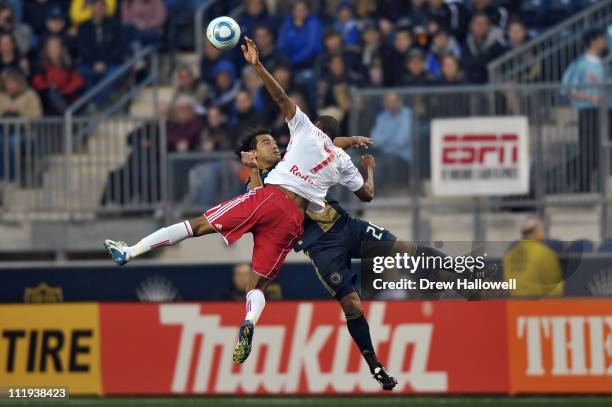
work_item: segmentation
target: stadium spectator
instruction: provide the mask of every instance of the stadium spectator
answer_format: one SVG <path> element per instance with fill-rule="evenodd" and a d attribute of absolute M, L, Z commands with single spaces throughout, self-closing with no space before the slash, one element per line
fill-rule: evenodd
<path fill-rule="evenodd" d="M 455 56 L 451 54 L 447 54 L 442 57 L 441 64 L 441 76 L 439 84 L 445 86 L 450 86 L 466 84 L 463 73 L 460 68 L 459 61 Z"/>
<path fill-rule="evenodd" d="M 329 69 L 331 58 L 337 55 L 342 57 L 348 75 L 354 80 L 358 80 L 362 70 L 360 63 L 361 56 L 357 47 L 344 47 L 343 38 L 339 32 L 332 30 L 328 30 L 323 37 L 324 47 L 323 52 L 318 55 L 315 62 L 315 74 L 317 78 L 324 78 L 330 74 Z"/>
<path fill-rule="evenodd" d="M 405 66 L 407 71 L 402 80 L 402 84 L 406 86 L 427 86 L 435 84 L 436 80 L 435 77 L 429 74 L 426 69 L 425 62 L 425 54 L 419 49 L 412 49 L 410 52 L 406 61 Z"/>
<path fill-rule="evenodd" d="M 308 68 L 312 68 L 314 59 L 321 50 L 322 36 L 322 26 L 317 16 L 311 13 L 307 1 L 303 0 L 297 0 L 293 5 L 291 15 L 286 17 L 279 30 L 278 39 L 278 48 L 288 59 L 293 69 L 298 70 L 302 70 Z"/>
<path fill-rule="evenodd" d="M 177 100 L 175 104 L 175 115 L 172 119 L 168 121 L 167 128 L 167 148 L 169 152 L 184 152 L 196 150 L 199 146 L 201 133 L 204 127 L 204 122 L 196 113 L 196 102 L 191 96 L 181 95 Z"/>
<path fill-rule="evenodd" d="M 262 64 L 272 70 L 276 65 L 288 63 L 287 59 L 277 49 L 273 34 L 270 28 L 266 26 L 258 26 L 255 30 L 253 39 L 258 47 L 260 59 Z"/>
<path fill-rule="evenodd" d="M 231 182 L 223 182 L 230 175 L 238 177 L 241 166 L 233 160 L 206 160 L 189 169 L 188 184 L 188 193 L 184 200 L 182 205 L 195 205 L 199 207 L 209 207 L 217 201 L 220 193 L 225 192 L 224 196 L 239 194 L 241 190 L 239 183 Z M 227 126 L 225 117 L 218 107 L 214 106 L 207 111 L 207 122 L 201 136 L 199 149 L 206 152 L 232 150 L 239 135 L 238 131 L 232 130 Z M 237 102 L 242 97 L 238 96 Z M 239 103 L 247 103 L 243 101 Z"/>
<path fill-rule="evenodd" d="M 232 276 L 232 282 L 217 295 L 217 300 L 228 301 L 244 301 L 244 297 L 246 292 L 246 288 L 251 270 L 250 264 L 246 263 L 239 263 L 234 266 Z M 265 289 L 265 296 L 267 300 L 278 300 L 282 299 L 282 292 L 280 284 L 276 282 L 267 285 Z"/>
<path fill-rule="evenodd" d="M 505 51 L 508 52 L 520 47 L 530 40 L 527 29 L 521 20 L 513 19 L 507 25 L 506 36 Z M 522 68 L 519 77 L 519 82 L 524 83 L 537 81 L 540 77 L 541 71 L 541 67 L 540 63 L 534 60 L 532 52 L 527 52 L 520 54 Z"/>
<path fill-rule="evenodd" d="M 69 34 L 65 12 L 58 4 L 49 9 L 47 16 L 46 14 L 45 28 L 40 34 L 39 38 L 41 39 L 40 43 L 44 44 L 49 36 L 57 36 L 61 37 L 68 50 L 69 54 L 74 58 L 77 54 L 76 43 L 74 35 Z"/>
<path fill-rule="evenodd" d="M 84 80 L 78 71 L 74 69 L 72 60 L 67 50 L 65 45 L 60 37 L 49 37 L 44 44 L 41 59 L 41 66 L 32 81 L 34 88 L 42 95 L 43 103 L 46 113 L 52 115 L 62 115 L 72 102 L 76 100 L 83 90 Z"/>
<path fill-rule="evenodd" d="M 255 32 L 258 27 L 266 27 L 272 34 L 276 29 L 277 25 L 276 20 L 268 11 L 266 3 L 262 0 L 244 0 L 244 10 L 238 17 L 237 21 L 240 26 L 242 34 L 254 39 L 255 39 Z"/>
<path fill-rule="evenodd" d="M 52 9 L 59 8 L 64 16 L 65 11 L 62 7 L 64 2 L 61 0 L 32 0 L 24 2 L 24 20 L 32 29 L 35 35 L 39 37 L 44 36 L 47 30 L 47 24 L 48 16 L 52 13 Z"/>
<path fill-rule="evenodd" d="M 424 29 L 429 24 L 430 17 L 427 0 L 411 0 L 411 8 L 410 12 L 407 16 L 407 21 L 411 27 L 416 28 L 418 27 Z"/>
<path fill-rule="evenodd" d="M 214 79 L 214 83 L 210 93 L 210 103 L 221 108 L 221 109 L 226 115 L 230 114 L 235 98 L 240 88 L 240 81 L 236 77 L 237 74 L 234 66 L 229 60 L 221 60 L 213 69 L 211 74 Z"/>
<path fill-rule="evenodd" d="M 24 75 L 29 76 L 30 72 L 30 65 L 28 59 L 22 56 L 16 46 L 15 40 L 12 34 L 0 34 L 0 72 L 8 68 L 20 70 Z"/>
<path fill-rule="evenodd" d="M 151 45 L 158 47 L 162 44 L 163 32 L 167 17 L 167 11 L 166 6 L 163 0 L 123 0 L 121 7 L 121 12 L 122 22 L 127 25 L 133 27 L 136 41 L 142 46 Z"/>
<path fill-rule="evenodd" d="M 435 22 L 442 29 L 449 33 L 460 42 L 464 42 L 469 23 L 469 13 L 463 2 L 456 0 L 429 0 L 429 11 L 430 19 Z"/>
<path fill-rule="evenodd" d="M 86 81 L 87 89 L 91 88 L 100 81 L 112 74 L 123 61 L 127 51 L 120 23 L 115 19 L 107 16 L 107 0 L 92 0 L 90 5 L 91 19 L 85 22 L 79 26 L 77 37 L 77 48 L 81 60 L 80 71 Z M 112 86 L 107 86 L 105 91 L 100 93 L 94 104 L 100 105 L 105 101 L 112 90 Z"/>
<path fill-rule="evenodd" d="M 238 135 L 236 134 L 232 135 L 228 126 L 226 118 L 221 110 L 217 106 L 212 106 L 207 110 L 206 119 L 206 124 L 202 133 L 200 150 L 205 151 L 232 150 L 235 146 L 235 141 Z"/>
<path fill-rule="evenodd" d="M 383 52 L 383 45 L 381 41 L 381 35 L 374 25 L 369 25 L 364 29 L 363 36 L 363 43 L 361 55 L 361 59 L 362 69 L 368 73 L 373 65 L 379 68 L 382 66 Z M 381 79 L 382 77 L 382 71 L 381 73 Z"/>
<path fill-rule="evenodd" d="M 351 2 L 347 1 L 342 1 L 337 7 L 336 18 L 334 22 L 333 27 L 342 37 L 344 44 L 354 46 L 359 45 L 361 38 L 361 34 L 358 21 L 353 16 L 353 7 Z"/>
<path fill-rule="evenodd" d="M 265 105 L 265 100 L 264 93 L 266 93 L 262 83 L 258 75 L 252 66 L 247 65 L 243 68 L 242 72 L 241 81 L 245 91 L 247 91 L 251 97 L 253 104 L 254 109 L 260 114 L 267 111 L 267 107 Z"/>
<path fill-rule="evenodd" d="M 472 0 L 470 12 L 471 11 L 473 15 L 484 13 L 489 17 L 489 21 L 494 25 L 498 27 L 504 31 L 509 21 L 509 12 L 505 7 L 495 4 L 495 0 Z"/>
<path fill-rule="evenodd" d="M 128 154 L 124 165 L 110 172 L 105 187 L 101 200 L 102 205 L 114 204 L 123 205 L 137 203 L 149 204 L 158 203 L 161 198 L 161 168 L 159 164 L 161 158 L 160 133 L 158 124 L 152 120 L 133 130 L 127 135 Z"/>
<path fill-rule="evenodd" d="M 426 65 L 427 67 L 427 72 L 439 80 L 442 76 L 441 68 L 442 62 L 442 58 L 446 55 L 452 55 L 458 59 L 461 57 L 461 47 L 454 38 L 450 36 L 448 32 L 444 29 L 439 29 L 434 35 L 430 49 L 427 55 Z"/>
<path fill-rule="evenodd" d="M 33 119 L 41 117 L 42 113 L 41 103 L 38 94 L 28 87 L 26 79 L 18 70 L 13 69 L 9 69 L 4 71 L 0 79 L 1 83 L 0 94 L 0 117 L 5 118 L 22 118 Z M 4 124 L 0 129 L 0 147 L 2 147 L 2 154 L 0 154 L 0 182 L 15 179 L 17 164 L 16 158 L 19 150 L 18 145 L 24 142 L 25 132 L 22 126 L 8 125 Z M 7 163 L 9 174 L 5 174 Z M 8 158 L 9 163 L 3 161 Z"/>
<path fill-rule="evenodd" d="M 378 114 L 370 134 L 374 144 L 373 152 L 377 158 L 376 175 L 377 179 L 385 179 L 385 186 L 391 186 L 396 180 L 401 179 L 401 184 L 405 184 L 410 162 L 412 158 L 412 140 L 411 136 L 412 112 L 410 108 L 403 105 L 401 98 L 395 93 L 386 93 L 383 98 L 384 110 Z"/>
<path fill-rule="evenodd" d="M 79 26 L 79 25 L 92 19 L 97 0 L 71 0 L 70 9 L 69 8 L 70 18 L 74 28 Z M 117 0 L 102 0 L 105 4 L 104 14 L 108 17 L 112 17 L 115 15 L 117 8 Z"/>
<path fill-rule="evenodd" d="M 15 39 L 17 47 L 22 55 L 27 55 L 33 43 L 33 33 L 31 28 L 26 24 L 22 24 L 15 20 L 13 9 L 10 5 L 0 3 L 0 33 L 12 34 Z"/>
<path fill-rule="evenodd" d="M 38 118 L 42 116 L 42 107 L 39 95 L 33 90 L 29 86 L 26 79 L 20 71 L 9 68 L 3 72 L 1 76 L 0 107 L 0 117 Z"/>
<path fill-rule="evenodd" d="M 212 73 L 213 69 L 221 60 L 222 55 L 220 51 L 212 45 L 209 41 L 205 40 L 203 46 L 203 53 L 199 63 L 200 74 L 200 78 L 202 82 L 212 83 L 214 80 Z"/>
<path fill-rule="evenodd" d="M 401 84 L 405 71 L 404 66 L 409 52 L 413 45 L 413 36 L 411 31 L 407 28 L 400 28 L 394 35 L 393 44 L 393 48 L 389 50 L 388 55 L 384 55 L 383 62 L 384 82 L 386 86 L 396 86 Z"/>
<path fill-rule="evenodd" d="M 462 52 L 462 64 L 464 68 L 469 82 L 479 84 L 488 82 L 487 64 L 503 54 L 505 50 L 502 31 L 496 27 L 492 27 L 488 15 L 483 13 L 477 13 L 472 18 L 470 25 L 470 32 L 467 37 L 466 44 Z"/>
<path fill-rule="evenodd" d="M 543 222 L 539 219 L 529 218 L 522 224 L 521 231 L 522 239 L 512 247 L 503 257 L 503 274 L 505 280 L 516 279 L 516 289 L 509 292 L 510 296 L 539 298 L 549 296 L 562 296 L 564 291 L 564 281 L 558 257 L 544 242 L 545 234 Z"/>
<path fill-rule="evenodd" d="M 207 86 L 197 80 L 192 70 L 189 66 L 184 65 L 179 67 L 176 72 L 177 80 L 178 84 L 174 91 L 171 101 L 167 109 L 168 110 L 165 115 L 172 117 L 174 116 L 176 107 L 176 102 L 181 95 L 191 96 L 196 103 L 196 113 L 200 115 L 205 114 L 205 110 L 201 103 L 206 99 L 207 90 Z"/>
<path fill-rule="evenodd" d="M 241 90 L 237 93 L 234 105 L 234 110 L 230 118 L 229 124 L 233 134 L 239 136 L 246 132 L 247 129 L 259 127 L 262 123 L 262 119 L 258 112 L 254 109 L 252 97 L 249 92 L 245 90 Z"/>
<path fill-rule="evenodd" d="M 606 69 L 601 58 L 607 47 L 607 40 L 603 30 L 591 29 L 584 34 L 585 53 L 579 58 L 570 64 L 563 75 L 562 82 L 567 85 L 575 85 L 569 92 L 572 106 L 578 110 L 578 151 L 576 166 L 571 166 L 573 169 L 572 180 L 576 185 L 578 192 L 585 192 L 599 189 L 596 175 L 599 167 L 600 135 L 599 102 L 604 95 L 601 87 L 587 86 L 603 83 L 606 79 Z M 610 102 L 612 96 L 608 95 L 608 107 L 612 106 Z"/>
<path fill-rule="evenodd" d="M 343 120 L 346 116 L 351 105 L 350 100 L 351 89 L 359 83 L 347 74 L 344 60 L 341 55 L 333 55 L 329 61 L 329 65 L 327 69 L 328 73 L 319 83 L 318 90 L 318 109 L 333 107 L 339 109 L 339 117 L 335 117 L 341 124 L 341 128 L 345 127 Z"/>

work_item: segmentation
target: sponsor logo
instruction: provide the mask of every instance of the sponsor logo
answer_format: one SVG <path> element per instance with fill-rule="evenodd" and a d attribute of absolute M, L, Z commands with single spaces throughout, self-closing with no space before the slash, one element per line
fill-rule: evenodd
<path fill-rule="evenodd" d="M 338 324 L 313 324 L 314 307 L 312 303 L 303 303 L 298 306 L 294 327 L 290 332 L 288 325 L 258 325 L 250 357 L 240 370 L 233 369 L 231 355 L 235 343 L 236 327 L 222 325 L 218 314 L 201 314 L 199 305 L 168 304 L 159 306 L 161 324 L 181 327 L 181 331 L 171 388 L 172 393 L 216 393 L 257 392 L 260 388 L 269 393 L 297 393 L 305 381 L 309 392 L 318 393 L 328 392 L 379 391 L 380 387 L 372 378 L 366 364 L 361 363 L 358 371 L 349 371 L 350 352 L 354 345 L 341 317 Z M 402 386 L 425 392 L 443 392 L 448 390 L 448 372 L 431 370 L 427 367 L 434 327 L 432 323 L 409 323 L 392 325 L 383 323 L 386 303 L 372 303 L 368 315 L 370 328 L 378 344 L 386 343 L 392 356 L 386 366 L 398 379 Z M 326 346 L 334 349 L 330 367 L 323 368 L 320 354 Z M 220 349 L 220 361 L 216 369 L 213 363 L 217 349 Z M 195 377 L 190 377 L 190 372 L 194 372 Z M 281 372 L 281 364 L 286 367 Z"/>
<path fill-rule="evenodd" d="M 50 287 L 46 282 L 41 282 L 40 284 L 34 287 L 26 287 L 24 291 L 24 302 L 37 303 L 42 303 L 63 302 L 63 291 L 61 287 Z"/>
<path fill-rule="evenodd" d="M 304 175 L 300 172 L 299 168 L 295 165 L 293 165 L 290 170 L 289 172 L 304 181 L 310 184 L 311 185 L 315 184 L 314 183 L 310 177 L 309 175 Z"/>
<path fill-rule="evenodd" d="M 517 334 L 519 339 L 525 340 L 527 352 L 527 364 L 525 372 L 526 376 L 543 376 L 549 374 L 553 376 L 598 376 L 605 375 L 612 376 L 612 363 L 606 361 L 612 359 L 612 315 L 604 316 L 521 316 L 517 318 Z"/>
<path fill-rule="evenodd" d="M 169 302 L 177 300 L 178 291 L 172 282 L 163 276 L 153 276 L 144 280 L 136 290 L 136 295 L 140 301 L 151 302 Z"/>

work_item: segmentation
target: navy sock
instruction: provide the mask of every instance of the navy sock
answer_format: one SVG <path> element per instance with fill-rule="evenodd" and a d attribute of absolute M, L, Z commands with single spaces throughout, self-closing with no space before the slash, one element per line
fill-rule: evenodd
<path fill-rule="evenodd" d="M 372 371 L 377 367 L 381 365 L 376 356 L 373 347 L 368 323 L 362 312 L 354 316 L 346 316 L 347 320 L 347 326 L 350 334 L 355 342 L 358 346 L 371 371 Z"/>

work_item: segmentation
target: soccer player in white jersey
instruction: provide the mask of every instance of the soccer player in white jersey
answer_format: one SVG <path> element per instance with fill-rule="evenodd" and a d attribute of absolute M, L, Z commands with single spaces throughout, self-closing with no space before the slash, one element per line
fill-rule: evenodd
<path fill-rule="evenodd" d="M 267 177 L 264 185 L 207 210 L 202 216 L 160 229 L 132 246 L 117 241 L 105 240 L 104 245 L 115 262 L 121 266 L 140 255 L 153 249 L 177 243 L 185 239 L 215 233 L 220 234 L 227 244 L 231 244 L 248 232 L 253 234 L 252 274 L 247 285 L 245 320 L 240 329 L 238 342 L 235 348 L 233 358 L 236 363 L 243 363 L 250 353 L 254 327 L 265 306 L 265 299 L 262 289 L 277 276 L 287 255 L 303 232 L 304 212 L 307 208 L 315 213 L 323 211 L 325 204 L 324 199 L 329 188 L 338 183 L 347 187 L 365 202 L 373 199 L 373 185 L 364 179 L 345 152 L 334 145 L 334 140 L 344 147 L 353 143 L 364 144 L 364 138 L 340 138 L 338 121 L 329 116 L 318 117 L 314 125 L 288 96 L 282 88 L 260 62 L 257 48 L 252 40 L 246 37 L 242 49 L 245 59 L 253 65 L 271 96 L 283 112 L 290 130 L 290 142 L 285 155 L 281 161 Z M 243 152 L 243 160 L 255 160 L 251 152 Z"/>

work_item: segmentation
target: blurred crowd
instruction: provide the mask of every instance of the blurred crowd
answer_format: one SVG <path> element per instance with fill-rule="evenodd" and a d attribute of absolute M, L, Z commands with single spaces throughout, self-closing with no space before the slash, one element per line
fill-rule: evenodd
<path fill-rule="evenodd" d="M 148 45 L 161 46 L 167 17 L 167 9 L 164 0 L 0 0 L 0 115 L 8 117 L 36 118 L 42 115 L 62 115 L 71 103 L 114 71 L 136 48 Z"/>

